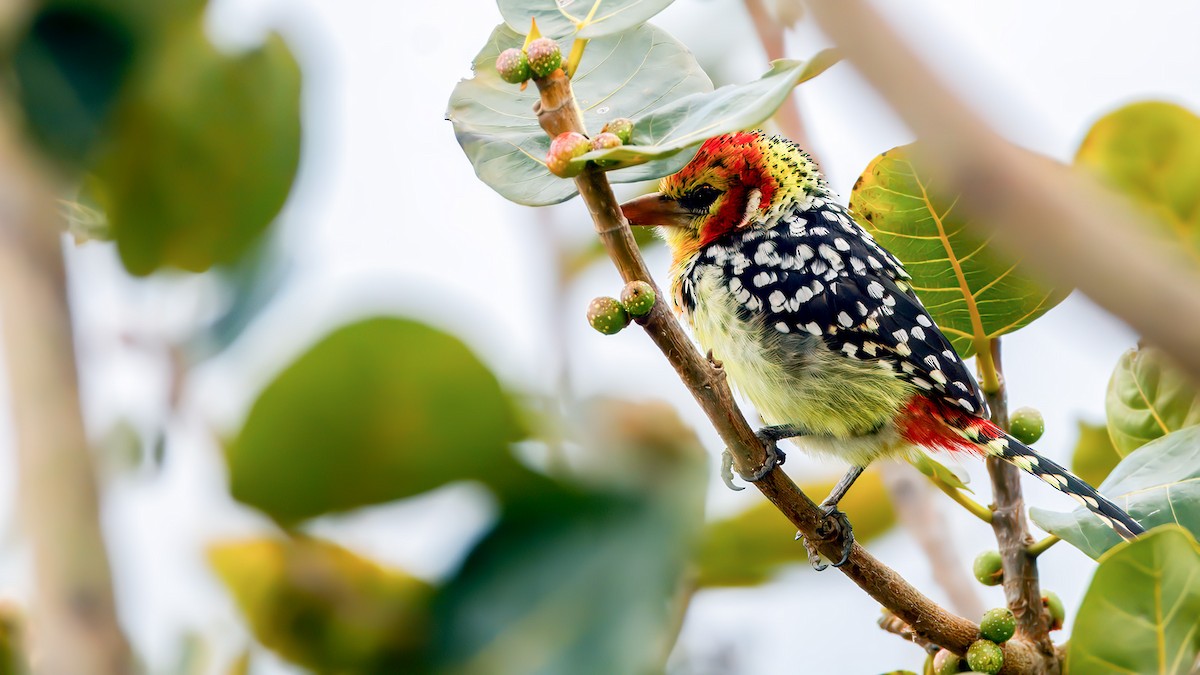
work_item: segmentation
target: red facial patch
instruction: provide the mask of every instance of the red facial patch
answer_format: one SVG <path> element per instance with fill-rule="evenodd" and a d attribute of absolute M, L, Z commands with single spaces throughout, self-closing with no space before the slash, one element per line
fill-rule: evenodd
<path fill-rule="evenodd" d="M 679 174 L 680 183 L 687 185 L 697 182 L 706 174 L 725 177 L 726 192 L 717 211 L 704 225 L 699 235 L 699 245 L 703 247 L 736 228 L 744 219 L 751 190 L 758 190 L 760 194 L 759 208 L 769 208 L 777 188 L 777 182 L 770 172 L 767 159 L 763 152 L 761 135 L 753 132 L 739 132 L 711 138 L 704 143 L 695 157 Z"/>

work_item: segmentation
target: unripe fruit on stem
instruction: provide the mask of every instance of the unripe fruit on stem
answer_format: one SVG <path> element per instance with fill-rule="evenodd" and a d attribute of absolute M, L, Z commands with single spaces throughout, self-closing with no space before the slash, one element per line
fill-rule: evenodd
<path fill-rule="evenodd" d="M 529 65 L 534 75 L 540 78 L 548 76 L 561 66 L 562 59 L 560 47 L 554 39 L 542 37 L 532 41 L 526 48 L 526 53 L 528 57 Z"/>
<path fill-rule="evenodd" d="M 966 656 L 968 666 L 973 670 L 992 675 L 999 672 L 1003 665 L 1003 653 L 999 646 L 988 640 L 978 640 L 969 647 Z"/>
<path fill-rule="evenodd" d="M 591 145 L 591 150 L 601 150 L 614 148 L 622 145 L 621 140 L 613 133 L 603 132 L 592 138 Z M 614 160 L 596 160 L 595 165 L 599 167 L 611 167 L 620 163 Z"/>
<path fill-rule="evenodd" d="M 1042 596 L 1043 606 L 1050 615 L 1050 630 L 1058 630 L 1062 629 L 1065 619 L 1065 608 L 1060 598 L 1053 591 L 1043 591 Z"/>
<path fill-rule="evenodd" d="M 998 551 L 991 550 L 980 554 L 975 560 L 973 566 L 973 572 L 976 579 L 982 584 L 988 586 L 992 586 L 999 585 L 1003 580 L 1002 559 Z"/>
<path fill-rule="evenodd" d="M 980 630 L 982 637 L 996 643 L 1003 643 L 1012 638 L 1015 632 L 1015 617 L 1012 611 L 1006 607 L 989 610 L 985 613 L 980 624 Z"/>
<path fill-rule="evenodd" d="M 521 84 L 530 78 L 531 72 L 526 54 L 522 50 L 515 48 L 505 49 L 496 59 L 496 69 L 503 80 L 513 84 Z"/>
<path fill-rule="evenodd" d="M 631 141 L 633 129 L 633 121 L 627 118 L 617 118 L 606 123 L 602 129 L 602 133 L 611 133 L 619 138 L 622 144 L 627 144 Z"/>
<path fill-rule="evenodd" d="M 1043 415 L 1037 409 L 1030 407 L 1022 407 L 1010 414 L 1010 434 L 1019 441 L 1027 445 L 1033 444 L 1043 435 L 1045 427 Z"/>
<path fill-rule="evenodd" d="M 959 656 L 945 649 L 941 649 L 933 656 L 933 671 L 935 675 L 954 675 L 959 672 L 961 660 Z"/>
<path fill-rule="evenodd" d="M 649 283 L 642 281 L 633 281 L 625 286 L 621 294 L 621 302 L 629 313 L 635 317 L 644 316 L 650 312 L 656 302 L 656 296 L 653 288 Z"/>
<path fill-rule="evenodd" d="M 630 316 L 622 304 L 616 299 L 609 297 L 598 297 L 591 302 L 587 311 L 587 317 L 590 324 L 594 329 L 603 334 L 610 335 L 618 333 L 630 323 Z"/>
<path fill-rule="evenodd" d="M 571 166 L 570 161 L 588 152 L 591 148 L 590 141 L 584 136 L 576 132 L 564 132 L 555 138 L 552 142 L 546 158 L 547 168 L 555 175 L 566 178 L 578 175 L 582 170 L 582 166 L 576 168 Z"/>

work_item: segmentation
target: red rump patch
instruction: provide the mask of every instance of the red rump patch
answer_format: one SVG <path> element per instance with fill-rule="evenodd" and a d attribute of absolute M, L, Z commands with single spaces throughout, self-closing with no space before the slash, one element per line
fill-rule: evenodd
<path fill-rule="evenodd" d="M 924 396 L 914 396 L 907 404 L 899 420 L 900 433 L 906 441 L 925 448 L 955 452 L 967 452 L 978 455 L 983 453 L 980 444 L 1004 436 L 1004 432 L 991 421 L 968 414 L 956 408 L 942 404 Z M 964 431 L 970 438 L 963 436 Z M 969 438 L 979 439 L 974 442 Z"/>

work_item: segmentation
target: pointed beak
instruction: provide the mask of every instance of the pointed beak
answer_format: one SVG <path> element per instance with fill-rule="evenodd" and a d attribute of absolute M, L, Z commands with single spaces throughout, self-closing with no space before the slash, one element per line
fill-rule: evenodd
<path fill-rule="evenodd" d="M 660 193 L 656 192 L 633 199 L 621 205 L 622 212 L 631 225 L 649 227 L 657 226 L 690 228 L 694 214 L 681 207 L 677 201 Z"/>

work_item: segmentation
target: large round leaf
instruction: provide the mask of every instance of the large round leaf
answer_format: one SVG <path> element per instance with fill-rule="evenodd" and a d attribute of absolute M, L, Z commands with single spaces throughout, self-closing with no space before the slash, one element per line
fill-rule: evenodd
<path fill-rule="evenodd" d="M 258 641 L 287 660 L 320 673 L 364 673 L 411 672 L 424 660 L 432 630 L 429 604 L 435 592 L 427 583 L 396 570 L 389 570 L 333 544 L 313 539 L 278 540 L 259 539 L 219 544 L 210 551 L 211 564 L 230 591 Z"/>
<path fill-rule="evenodd" d="M 543 35 L 557 38 L 575 34 L 580 38 L 597 38 L 622 32 L 641 24 L 669 6 L 675 0 L 498 0 L 499 9 L 509 27 L 522 34 L 529 30 L 532 19 L 536 19 L 539 30 Z"/>
<path fill-rule="evenodd" d="M 300 69 L 281 37 L 273 34 L 261 48 L 233 58 L 222 54 L 206 39 L 199 11 L 191 20 L 171 25 L 169 36 L 135 74 L 115 111 L 113 130 L 97 160 L 98 198 L 107 211 L 122 260 L 129 271 L 142 276 L 166 265 L 200 272 L 216 264 L 233 262 L 262 235 L 284 205 L 298 166 L 300 151 Z"/>
<path fill-rule="evenodd" d="M 1118 451 L 1123 457 L 1150 441 L 1182 428 L 1200 423 L 1200 389 L 1159 350 L 1151 347 L 1131 349 L 1123 354 L 1109 382 L 1106 403 L 1109 432 Z"/>
<path fill-rule="evenodd" d="M 1159 234 L 1195 263 L 1200 265 L 1200 190 L 1195 189 L 1200 182 L 1200 117 L 1185 108 L 1165 102 L 1149 101 L 1128 105 L 1104 116 L 1090 129 L 1076 155 L 1075 162 L 1156 215 Z"/>
<path fill-rule="evenodd" d="M 1071 468 L 1074 473 L 1090 485 L 1097 485 L 1103 482 L 1123 457 L 1116 449 L 1111 439 L 1108 427 L 1103 424 L 1095 424 L 1080 420 L 1076 423 L 1080 432 L 1072 455 Z"/>
<path fill-rule="evenodd" d="M 998 251 L 969 227 L 964 212 L 956 209 L 958 196 L 941 193 L 931 182 L 930 172 L 914 158 L 919 152 L 913 144 L 887 151 L 870 162 L 853 188 L 850 203 L 852 210 L 877 241 L 900 259 L 912 277 L 914 287 L 937 324 L 963 359 L 984 348 L 986 342 L 1025 326 L 1057 304 L 1069 293 L 1067 289 L 1049 289 L 1039 283 L 1022 268 L 1018 261 Z"/>
<path fill-rule="evenodd" d="M 1165 526 L 1109 553 L 1101 561 L 1082 603 L 1067 647 L 1066 668 L 1072 675 L 1108 675 L 1130 673 L 1152 673 L 1164 675 L 1182 675 L 1195 672 L 1200 648 L 1200 547 L 1189 533 L 1177 527 Z"/>
<path fill-rule="evenodd" d="M 410 320 L 375 317 L 341 328 L 321 341 L 271 382 L 253 405 L 241 434 L 227 448 L 232 493 L 238 500 L 259 508 L 284 524 L 315 516 L 412 496 L 455 480 L 477 478 L 495 486 L 522 473 L 506 447 L 519 433 L 509 402 L 494 376 L 458 339 Z"/>
<path fill-rule="evenodd" d="M 1097 489 L 1148 529 L 1161 524 L 1179 524 L 1195 534 L 1200 532 L 1200 426 L 1194 426 L 1164 436 L 1141 447 L 1122 460 Z M 1043 529 L 1064 539 L 1093 558 L 1099 558 L 1103 553 L 1121 542 L 1120 537 L 1089 511 L 1081 506 L 1068 514 L 1032 507 L 1030 516 Z"/>

